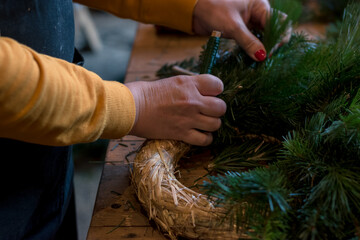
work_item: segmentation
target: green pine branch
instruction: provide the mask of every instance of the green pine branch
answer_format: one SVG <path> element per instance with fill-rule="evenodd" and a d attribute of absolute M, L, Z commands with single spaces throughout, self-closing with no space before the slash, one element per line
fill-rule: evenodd
<path fill-rule="evenodd" d="M 237 228 L 252 234 L 258 235 L 258 232 L 250 233 L 255 229 L 261 232 L 266 232 L 270 235 L 269 226 L 277 227 L 284 230 L 287 226 L 279 219 L 283 219 L 283 214 L 291 209 L 289 202 L 289 190 L 287 189 L 286 176 L 277 168 L 272 166 L 268 168 L 259 167 L 250 172 L 229 172 L 222 176 L 210 176 L 211 183 L 205 182 L 203 186 L 206 192 L 206 194 L 215 198 L 218 205 L 224 207 L 228 210 L 226 215 L 230 222 L 236 224 Z M 279 222 L 271 221 L 277 218 Z"/>

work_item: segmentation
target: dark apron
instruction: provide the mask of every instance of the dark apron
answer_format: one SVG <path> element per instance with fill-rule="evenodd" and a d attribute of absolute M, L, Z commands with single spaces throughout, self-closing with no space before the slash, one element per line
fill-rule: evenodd
<path fill-rule="evenodd" d="M 0 139 L 0 239 L 59 239 L 59 230 L 63 221 L 70 203 L 73 199 L 73 164 L 71 156 L 71 147 L 55 147 L 32 144 L 8 139 Z M 74 60 L 74 35 L 73 8 L 71 0 L 0 0 L 0 26 L 1 36 L 10 37 L 30 47 L 38 52 L 42 53 L 71 62 Z M 76 232 L 67 231 L 72 235 L 65 239 L 76 239 Z M 75 222 L 72 218 L 72 225 L 75 226 Z"/>

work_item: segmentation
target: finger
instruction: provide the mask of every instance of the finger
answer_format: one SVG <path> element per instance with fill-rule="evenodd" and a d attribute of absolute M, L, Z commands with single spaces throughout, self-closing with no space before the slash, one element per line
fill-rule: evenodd
<path fill-rule="evenodd" d="M 201 146 L 205 146 L 210 145 L 213 140 L 213 137 L 211 133 L 205 132 L 201 132 L 195 129 L 191 129 L 188 134 L 182 139 L 183 141 L 192 145 Z"/>
<path fill-rule="evenodd" d="M 287 20 L 288 24 L 286 31 L 283 33 L 282 38 L 280 42 L 280 45 L 282 45 L 289 42 L 291 37 L 292 29 L 292 23 L 291 23 L 292 21 L 288 19 L 286 18 L 288 18 L 287 14 L 283 13 L 284 12 L 279 12 L 280 16 L 279 15 L 281 22 L 285 22 Z"/>
<path fill-rule="evenodd" d="M 289 42 L 291 37 L 292 31 L 291 21 L 290 21 L 288 26 L 286 30 L 282 36 L 282 37 L 279 43 L 275 44 L 275 45 L 271 50 L 269 54 L 268 55 L 270 59 L 271 57 L 274 52 L 285 44 Z M 286 20 L 287 16 L 285 13 L 281 13 L 280 11 L 281 16 L 281 20 L 284 21 Z"/>
<path fill-rule="evenodd" d="M 207 96 L 202 98 L 202 105 L 200 105 L 200 112 L 205 115 L 207 116 L 216 117 L 220 117 L 225 114 L 226 110 L 227 107 L 225 102 L 221 99 L 215 97 L 211 97 Z"/>
<path fill-rule="evenodd" d="M 206 96 L 216 96 L 222 93 L 224 87 L 223 86 L 223 82 L 218 78 L 212 75 L 208 74 L 203 74 L 197 76 L 196 86 L 201 95 Z"/>
<path fill-rule="evenodd" d="M 268 55 L 268 58 L 271 58 L 273 54 L 276 50 L 282 46 L 282 44 L 280 43 L 279 43 L 275 44 L 275 45 L 271 50 Z"/>
<path fill-rule="evenodd" d="M 267 54 L 265 48 L 259 39 L 251 33 L 247 27 L 244 22 L 239 22 L 239 28 L 240 30 L 235 39 L 238 43 L 247 53 L 251 57 L 256 61 L 265 61 Z M 256 0 L 252 2 L 252 6 L 250 12 L 250 24 L 256 26 L 260 29 L 264 29 L 267 21 L 270 15 L 270 10 L 271 10 L 269 2 L 266 0 Z"/>
<path fill-rule="evenodd" d="M 240 46 L 250 57 L 256 61 L 264 61 L 266 58 L 266 52 L 265 48 L 259 39 L 251 33 L 244 23 L 245 22 L 240 22 L 237 28 L 237 31 L 234 32 L 234 38 Z"/>
<path fill-rule="evenodd" d="M 194 128 L 202 131 L 211 132 L 217 131 L 220 127 L 221 126 L 221 122 L 220 118 L 215 118 L 202 115 L 201 116 L 198 120 L 194 125 Z"/>
<path fill-rule="evenodd" d="M 292 31 L 293 30 L 291 24 L 289 24 L 289 26 L 286 31 L 283 38 L 281 40 L 280 44 L 283 45 L 289 42 L 291 37 Z"/>
<path fill-rule="evenodd" d="M 251 16 L 251 22 L 252 22 L 257 25 L 261 28 L 264 29 L 266 25 L 266 23 L 271 15 L 271 8 L 269 2 L 266 0 L 258 0 L 254 5 L 251 10 L 252 11 Z"/>

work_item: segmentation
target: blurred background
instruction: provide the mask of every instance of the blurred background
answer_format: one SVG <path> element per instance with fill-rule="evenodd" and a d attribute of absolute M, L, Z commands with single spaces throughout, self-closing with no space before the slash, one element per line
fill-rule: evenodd
<path fill-rule="evenodd" d="M 75 45 L 85 59 L 84 67 L 96 73 L 105 80 L 113 80 L 123 82 L 137 28 L 137 23 L 133 21 L 119 18 L 104 12 L 89 9 L 78 4 L 74 4 L 75 24 Z M 99 140 L 95 142 L 87 144 L 78 144 L 74 146 L 73 154 L 75 166 L 75 175 L 74 179 L 77 214 L 78 236 L 80 240 L 86 239 L 87 233 L 90 223 L 98 187 L 103 167 L 104 160 L 108 143 L 108 140 Z"/>

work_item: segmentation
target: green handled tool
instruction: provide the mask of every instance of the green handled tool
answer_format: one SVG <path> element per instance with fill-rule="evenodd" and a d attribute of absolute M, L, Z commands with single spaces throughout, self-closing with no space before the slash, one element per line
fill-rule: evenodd
<path fill-rule="evenodd" d="M 202 62 L 200 70 L 200 74 L 211 74 L 212 69 L 215 61 L 220 41 L 221 33 L 222 32 L 217 31 L 213 31 L 208 41 L 202 60 Z"/>

